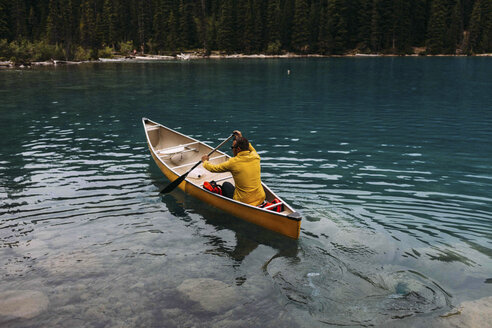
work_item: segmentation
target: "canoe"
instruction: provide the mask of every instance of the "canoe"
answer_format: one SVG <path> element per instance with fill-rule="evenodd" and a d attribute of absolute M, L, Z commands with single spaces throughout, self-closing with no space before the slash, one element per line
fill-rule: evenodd
<path fill-rule="evenodd" d="M 234 185 L 234 181 L 230 172 L 214 173 L 207 171 L 201 164 L 195 168 L 179 186 L 184 192 L 213 206 L 244 220 L 294 239 L 299 237 L 302 216 L 263 183 L 267 202 L 271 202 L 276 198 L 281 201 L 283 207 L 281 212 L 273 211 L 273 208 L 262 208 L 243 203 L 209 191 L 203 188 L 203 182 L 214 180 L 220 184 L 227 181 Z M 173 181 L 193 167 L 200 160 L 202 156 L 211 152 L 214 148 L 204 143 L 143 117 L 142 121 L 150 153 L 159 168 L 169 180 Z M 231 157 L 219 150 L 210 156 L 210 163 L 218 164 L 226 161 Z"/>

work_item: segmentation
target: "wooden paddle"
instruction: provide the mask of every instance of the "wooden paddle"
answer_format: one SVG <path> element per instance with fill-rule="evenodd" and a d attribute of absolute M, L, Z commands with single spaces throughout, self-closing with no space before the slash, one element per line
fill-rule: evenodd
<path fill-rule="evenodd" d="M 188 174 L 199 165 L 203 162 L 201 160 L 195 164 L 191 169 L 184 174 L 182 175 L 172 182 L 166 187 L 161 190 L 160 193 L 168 193 L 175 189 L 180 183 L 184 181 Z M 230 140 L 231 138 L 235 136 L 234 132 L 225 140 L 209 153 L 208 156 L 212 154 L 217 150 L 224 144 Z"/>

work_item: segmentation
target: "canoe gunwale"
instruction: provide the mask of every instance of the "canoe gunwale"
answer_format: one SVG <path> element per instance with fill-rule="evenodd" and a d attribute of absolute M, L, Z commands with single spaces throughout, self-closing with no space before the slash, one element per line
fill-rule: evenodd
<path fill-rule="evenodd" d="M 187 178 L 182 183 L 188 183 L 199 190 L 204 194 L 216 197 L 220 199 L 225 203 L 229 203 L 257 211 L 266 215 L 277 217 L 280 219 L 286 219 L 290 221 L 296 221 L 298 222 L 303 221 L 301 215 L 292 208 L 276 194 L 264 183 L 262 182 L 263 188 L 267 190 L 274 196 L 279 199 L 290 212 L 291 213 L 284 214 L 262 208 L 241 202 L 212 192 L 203 188 Z M 208 148 L 213 149 L 213 148 L 205 143 L 183 134 L 170 128 L 164 126 L 147 118 L 143 117 L 142 121 L 144 128 L 148 145 L 152 153 L 154 160 L 158 161 L 168 170 L 175 175 L 175 179 L 167 178 L 172 181 L 181 176 L 161 158 L 158 153 L 152 145 L 147 131 L 146 122 L 153 124 L 171 132 L 196 142 Z M 229 155 L 217 149 L 218 153 L 225 155 L 227 159 L 231 157 Z M 296 237 L 289 236 L 297 240 L 298 236 Z M 186 192 L 182 187 L 181 189 Z"/>

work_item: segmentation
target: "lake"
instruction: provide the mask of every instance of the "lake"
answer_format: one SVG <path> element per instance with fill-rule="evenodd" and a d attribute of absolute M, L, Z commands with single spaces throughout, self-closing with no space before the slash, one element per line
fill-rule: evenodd
<path fill-rule="evenodd" d="M 391 58 L 243 59 L 121 63 L 99 63 L 57 67 L 0 71 L 0 278 L 0 327 L 201 327 L 447 326 L 444 315 L 467 302 L 492 302 L 492 60 L 480 57 Z M 237 219 L 176 190 L 164 196 L 158 191 L 169 183 L 150 156 L 140 118 L 145 117 L 215 146 L 237 128 L 252 142 L 262 158 L 262 180 L 303 215 L 300 238 L 295 241 Z"/>

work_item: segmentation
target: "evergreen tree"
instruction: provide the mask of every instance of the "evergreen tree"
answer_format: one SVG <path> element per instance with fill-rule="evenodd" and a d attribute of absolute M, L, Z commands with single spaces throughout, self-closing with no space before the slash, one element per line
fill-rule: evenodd
<path fill-rule="evenodd" d="M 13 28 L 12 32 L 14 33 L 14 38 L 18 39 L 22 39 L 27 37 L 27 17 L 25 1 L 23 0 L 12 0 L 11 7 L 12 5 L 12 12 L 11 12 L 13 23 Z"/>
<path fill-rule="evenodd" d="M 235 20 L 235 37 L 237 41 L 236 44 L 236 49 L 242 52 L 246 52 L 246 48 L 248 47 L 247 42 L 250 42 L 250 40 L 246 40 L 245 33 L 246 35 L 246 30 L 247 8 L 251 1 L 245 0 L 241 1 L 236 1 L 234 6 L 235 16 L 234 14 Z M 250 18 L 252 22 L 252 14 Z"/>
<path fill-rule="evenodd" d="M 448 30 L 447 38 L 447 47 L 448 53 L 455 53 L 458 46 L 461 48 L 461 45 L 463 37 L 463 22 L 461 0 L 456 0 L 450 18 L 450 26 Z"/>
<path fill-rule="evenodd" d="M 280 42 L 281 36 L 281 32 L 280 27 L 281 19 L 280 14 L 281 16 L 280 1 L 278 0 L 269 0 L 268 3 L 266 28 L 267 32 L 267 42 L 270 43 Z"/>
<path fill-rule="evenodd" d="M 254 24 L 254 33 L 252 42 L 254 51 L 259 52 L 265 48 L 264 43 L 264 29 L 265 15 L 265 11 L 263 6 L 265 2 L 262 0 L 253 0 Z"/>
<path fill-rule="evenodd" d="M 63 43 L 65 51 L 65 57 L 67 60 L 72 59 L 73 55 L 72 54 L 72 50 L 76 26 L 75 25 L 74 9 L 72 3 L 73 0 L 65 0 L 65 4 L 61 9 L 62 17 Z"/>
<path fill-rule="evenodd" d="M 136 11 L 137 29 L 137 35 L 140 47 L 141 52 L 144 53 L 146 49 L 146 45 L 151 35 L 152 22 L 151 18 L 152 16 L 151 12 L 152 12 L 151 0 L 141 0 L 136 2 L 136 6 L 135 11 Z"/>
<path fill-rule="evenodd" d="M 192 8 L 190 0 L 181 0 L 180 5 L 180 33 L 183 37 L 182 42 L 182 46 L 187 49 L 197 47 L 197 31 L 194 20 L 192 14 Z"/>
<path fill-rule="evenodd" d="M 414 0 L 410 10 L 407 14 L 411 19 L 411 30 L 412 42 L 414 46 L 424 46 L 426 41 L 427 26 L 428 18 L 429 14 L 427 10 L 427 0 Z"/>
<path fill-rule="evenodd" d="M 309 47 L 312 53 L 314 51 L 317 51 L 317 46 L 319 33 L 320 15 L 320 8 L 319 3 L 312 2 L 311 5 L 309 16 Z"/>
<path fill-rule="evenodd" d="M 446 25 L 447 15 L 446 0 L 434 0 L 432 3 L 430 20 L 428 29 L 427 48 L 427 52 L 431 54 L 439 54 L 444 52 L 444 37 L 446 34 Z"/>
<path fill-rule="evenodd" d="M 178 22 L 173 10 L 171 10 L 169 14 L 168 24 L 167 45 L 167 49 L 174 51 L 178 48 L 178 43 L 179 39 L 178 34 Z"/>
<path fill-rule="evenodd" d="M 208 18 L 207 25 L 207 30 L 206 34 L 207 38 L 207 44 L 208 48 L 206 48 L 207 53 L 209 53 L 214 49 L 218 49 L 217 40 L 218 39 L 217 34 L 217 21 L 215 15 L 212 15 L 212 16 Z"/>
<path fill-rule="evenodd" d="M 470 35 L 470 53 L 477 53 L 488 52 L 492 51 L 492 0 L 477 0 L 474 5 L 470 20 L 470 27 L 469 31 Z"/>
<path fill-rule="evenodd" d="M 344 14 L 344 0 L 330 0 L 328 4 L 328 10 L 330 18 L 329 27 L 330 25 L 330 31 L 332 31 L 332 54 L 343 54 L 347 49 L 347 36 L 348 34 L 346 20 Z"/>
<path fill-rule="evenodd" d="M 202 43 L 204 48 L 207 55 L 210 53 L 210 49 L 208 40 L 207 29 L 207 17 L 205 0 L 201 0 L 200 2 L 201 6 L 200 11 L 200 20 L 201 32 L 200 34 Z"/>
<path fill-rule="evenodd" d="M 47 20 L 47 37 L 49 42 L 53 43 L 57 43 L 61 41 L 63 33 L 64 33 L 63 28 L 62 19 L 63 19 L 61 11 L 60 4 L 59 0 L 50 0 L 49 5 L 49 14 Z"/>
<path fill-rule="evenodd" d="M 165 19 L 168 12 L 164 6 L 164 2 L 161 0 L 156 0 L 153 21 L 153 41 L 155 42 L 157 49 L 166 49 L 166 35 L 168 30 L 167 27 L 167 23 Z"/>
<path fill-rule="evenodd" d="M 92 49 L 96 49 L 98 48 L 96 32 L 96 19 L 95 14 L 93 8 L 94 3 L 90 0 L 83 0 L 81 4 L 81 15 L 79 27 L 80 39 L 81 45 L 87 48 Z"/>
<path fill-rule="evenodd" d="M 224 0 L 222 4 L 221 13 L 217 30 L 217 39 L 218 47 L 228 53 L 232 53 L 235 49 L 235 42 L 234 38 L 235 34 L 234 18 L 233 13 L 233 0 Z"/>
<path fill-rule="evenodd" d="M 309 29 L 308 31 L 309 23 L 309 8 L 307 0 L 295 0 L 295 9 L 293 26 L 292 39 L 292 45 L 295 50 L 303 52 L 309 52 Z"/>
<path fill-rule="evenodd" d="M 294 13 L 295 4 L 295 0 L 285 0 L 283 10 L 282 8 L 281 29 L 281 43 L 284 49 L 288 49 L 288 50 L 292 49 L 292 29 L 294 17 L 293 13 Z"/>
<path fill-rule="evenodd" d="M 379 8 L 380 0 L 373 0 L 372 12 L 371 17 L 371 48 L 373 52 L 380 52 L 382 49 L 382 38 L 381 17 Z"/>
<path fill-rule="evenodd" d="M 8 0 L 0 0 L 0 40 L 3 39 L 8 39 L 10 36 L 10 31 L 8 23 L 7 14 L 7 6 L 6 1 Z"/>
<path fill-rule="evenodd" d="M 33 6 L 31 5 L 29 9 L 28 21 L 27 24 L 28 34 L 30 38 L 31 42 L 35 38 L 34 34 L 36 27 L 38 24 L 36 14 Z"/>
<path fill-rule="evenodd" d="M 410 1 L 404 0 L 395 0 L 394 3 L 393 29 L 392 44 L 392 52 L 401 54 L 410 53 L 412 44 L 411 27 L 411 19 L 408 14 L 410 12 L 412 5 Z"/>
<path fill-rule="evenodd" d="M 323 5 L 321 9 L 321 13 L 319 30 L 318 43 L 318 50 L 323 54 L 331 54 L 333 50 L 333 40 L 331 28 L 331 21 L 327 1 L 324 1 Z"/>
<path fill-rule="evenodd" d="M 356 48 L 364 52 L 368 52 L 370 48 L 371 34 L 371 22 L 372 4 L 372 0 L 360 0 L 356 26 L 358 26 L 356 44 Z"/>
<path fill-rule="evenodd" d="M 103 9 L 102 20 L 100 25 L 102 32 L 102 41 L 106 46 L 110 46 L 114 48 L 116 43 L 116 31 L 117 27 L 116 18 L 116 12 L 114 8 L 113 0 L 104 0 Z"/>
<path fill-rule="evenodd" d="M 480 51 L 479 46 L 480 48 L 480 38 L 482 30 L 482 4 L 481 0 L 477 0 L 473 8 L 470 21 L 470 51 L 473 53 L 477 51 Z"/>
<path fill-rule="evenodd" d="M 484 5 L 484 28 L 482 36 L 482 44 L 483 52 L 487 53 L 491 53 L 492 51 L 492 2 L 491 0 L 487 0 L 485 4 Z"/>
<path fill-rule="evenodd" d="M 244 33 L 242 39 L 243 40 L 242 44 L 243 50 L 247 53 L 252 53 L 254 49 L 254 45 L 253 42 L 255 30 L 254 23 L 253 4 L 253 0 L 247 0 L 246 3 L 245 13 L 244 20 Z"/>

